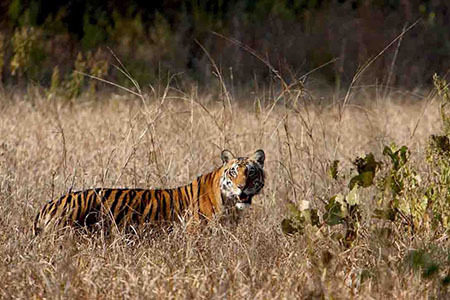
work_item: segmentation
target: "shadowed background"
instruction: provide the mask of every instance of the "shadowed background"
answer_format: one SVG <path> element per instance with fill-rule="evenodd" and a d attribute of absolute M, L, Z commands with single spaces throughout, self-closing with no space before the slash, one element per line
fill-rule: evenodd
<path fill-rule="evenodd" d="M 6 86 L 32 81 L 46 87 L 50 86 L 53 73 L 60 81 L 69 80 L 73 69 L 99 75 L 124 85 L 128 85 L 128 81 L 115 72 L 109 63 L 113 60 L 107 47 L 114 51 L 141 85 L 154 84 L 169 74 L 184 73 L 179 82 L 195 82 L 205 87 L 214 83 L 210 61 L 198 43 L 204 46 L 219 67 L 227 84 L 238 90 L 252 90 L 272 83 L 272 74 L 263 63 L 244 50 L 212 32 L 235 39 L 256 51 L 278 70 L 287 81 L 294 82 L 306 73 L 322 65 L 328 64 L 313 73 L 310 87 L 340 90 L 347 87 L 358 69 L 377 54 L 404 29 L 416 21 L 421 21 L 405 35 L 401 42 L 389 48 L 365 73 L 361 81 L 366 84 L 389 85 L 408 89 L 429 87 L 433 73 L 444 74 L 450 66 L 450 2 L 443 0 L 424 1 L 410 0 L 290 0 L 176 1 L 84 1 L 13 0 L 0 2 L 0 81 Z"/>

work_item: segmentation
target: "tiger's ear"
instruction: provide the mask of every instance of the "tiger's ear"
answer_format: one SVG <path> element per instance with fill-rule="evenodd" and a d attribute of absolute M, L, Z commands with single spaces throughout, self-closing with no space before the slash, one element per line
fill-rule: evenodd
<path fill-rule="evenodd" d="M 256 151 L 255 152 L 252 157 L 252 159 L 256 160 L 262 167 L 264 167 L 265 155 L 264 151 L 260 149 Z"/>
<path fill-rule="evenodd" d="M 234 155 L 228 150 L 223 150 L 221 154 L 221 158 L 224 164 L 225 164 L 229 161 L 234 158 Z"/>

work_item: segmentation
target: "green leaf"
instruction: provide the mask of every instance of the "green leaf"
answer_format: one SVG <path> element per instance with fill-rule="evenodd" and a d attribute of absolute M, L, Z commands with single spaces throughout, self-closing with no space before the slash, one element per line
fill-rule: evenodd
<path fill-rule="evenodd" d="M 375 173 L 371 171 L 365 171 L 360 175 L 361 179 L 361 184 L 359 184 L 363 187 L 368 187 L 373 185 L 373 181 Z"/>
<path fill-rule="evenodd" d="M 351 206 L 358 205 L 359 203 L 358 186 L 356 185 L 347 195 L 345 199 L 347 203 Z"/>
<path fill-rule="evenodd" d="M 410 154 L 409 150 L 407 146 L 403 146 L 399 149 L 398 150 L 396 146 L 397 145 L 393 144 L 390 146 L 385 146 L 384 150 L 383 151 L 383 155 L 388 156 L 390 157 L 392 165 L 392 169 L 396 171 L 397 171 L 406 164 L 409 158 L 409 154 Z"/>
<path fill-rule="evenodd" d="M 373 154 L 369 153 L 363 158 L 358 157 L 353 163 L 357 168 L 358 173 L 361 174 L 368 171 L 375 173 L 378 168 L 380 165 L 380 163 L 376 161 Z"/>
<path fill-rule="evenodd" d="M 299 210 L 295 204 L 291 203 L 288 204 L 289 212 L 291 217 L 298 220 L 299 221 L 301 221 L 302 217 L 302 213 L 301 210 Z"/>
<path fill-rule="evenodd" d="M 331 178 L 335 180 L 339 179 L 338 178 L 338 170 L 339 160 L 334 160 L 328 170 L 328 172 Z"/>
<path fill-rule="evenodd" d="M 300 209 L 292 203 L 288 203 L 289 212 L 290 216 L 284 219 L 281 223 L 282 231 L 286 234 L 292 234 L 298 232 L 303 234 L 304 229 L 307 224 L 310 224 L 314 226 L 319 226 L 320 220 L 318 215 L 317 210 L 308 208 Z M 309 202 L 303 201 L 307 203 Z"/>
<path fill-rule="evenodd" d="M 288 234 L 293 234 L 297 232 L 299 232 L 303 229 L 301 229 L 291 220 L 287 218 L 286 218 L 282 220 L 281 225 L 281 226 L 283 233 Z"/>
<path fill-rule="evenodd" d="M 409 157 L 409 150 L 407 146 L 403 146 L 397 151 L 400 152 L 400 156 L 402 159 L 403 164 L 405 164 L 407 161 Z"/>
<path fill-rule="evenodd" d="M 349 189 L 353 189 L 355 186 L 368 187 L 372 186 L 375 174 L 374 172 L 370 171 L 365 171 L 360 174 L 353 177 L 350 181 L 349 185 Z"/>
<path fill-rule="evenodd" d="M 319 226 L 320 225 L 320 221 L 318 213 L 316 209 L 311 209 L 310 212 L 310 219 L 311 219 L 310 221 L 311 225 L 315 226 Z"/>
<path fill-rule="evenodd" d="M 393 153 L 390 147 L 389 146 L 385 146 L 383 150 L 383 155 L 387 155 L 391 157 L 392 157 Z"/>
<path fill-rule="evenodd" d="M 339 224 L 341 224 L 346 216 L 347 216 L 347 212 L 346 205 L 344 202 L 344 197 L 340 194 L 339 194 L 332 197 L 329 202 L 325 207 L 326 211 L 324 215 L 324 220 L 327 224 L 331 226 Z"/>
<path fill-rule="evenodd" d="M 348 186 L 350 188 L 348 189 L 353 189 L 354 187 L 359 185 L 360 187 L 362 184 L 362 180 L 361 175 L 357 175 L 352 178 L 351 179 Z"/>
<path fill-rule="evenodd" d="M 369 152 L 364 158 L 358 157 L 356 159 L 353 163 L 357 168 L 358 175 L 354 176 L 349 183 L 349 189 L 353 189 L 357 185 L 363 187 L 367 187 L 372 186 L 376 172 L 380 168 L 381 163 L 376 161 L 373 154 Z M 384 152 L 391 153 L 391 149 L 386 148 Z"/>
<path fill-rule="evenodd" d="M 303 216 L 305 221 L 310 224 L 314 226 L 318 226 L 320 222 L 317 210 L 313 209 L 308 209 L 303 211 L 302 212 L 302 216 Z"/>
<path fill-rule="evenodd" d="M 339 193 L 330 198 L 330 201 L 332 201 L 342 204 L 340 205 L 345 205 L 345 197 L 341 194 Z"/>

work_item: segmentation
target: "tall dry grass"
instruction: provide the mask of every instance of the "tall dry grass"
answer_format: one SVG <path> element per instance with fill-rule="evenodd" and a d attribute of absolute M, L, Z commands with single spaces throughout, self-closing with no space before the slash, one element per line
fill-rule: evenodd
<path fill-rule="evenodd" d="M 0 298 L 68 298 L 72 299 L 137 298 L 192 298 L 269 299 L 273 298 L 338 299 L 391 299 L 446 298 L 446 289 L 434 281 L 422 277 L 407 265 L 408 250 L 429 247 L 440 249 L 445 260 L 449 236 L 434 234 L 431 230 L 414 236 L 398 224 L 366 222 L 352 248 L 347 249 L 334 238 L 339 226 L 318 231 L 308 227 L 304 235 L 284 235 L 279 224 L 287 212 L 286 204 L 303 200 L 320 209 L 326 196 L 346 186 L 333 182 L 326 174 L 331 160 L 340 159 L 342 172 L 350 173 L 351 161 L 357 156 L 371 151 L 379 158 L 386 143 L 408 144 L 417 158 L 423 158 L 427 136 L 440 130 L 438 107 L 433 102 L 405 100 L 392 96 L 383 101 L 374 101 L 375 97 L 357 93 L 344 110 L 333 104 L 317 104 L 318 100 L 285 105 L 260 98 L 241 103 L 222 101 L 209 95 L 199 96 L 194 90 L 188 93 L 162 92 L 143 101 L 126 96 L 110 95 L 100 98 L 89 97 L 68 103 L 58 99 L 48 99 L 30 91 L 25 95 L 2 95 L 0 102 Z M 220 152 L 225 147 L 241 155 L 259 148 L 265 149 L 267 179 L 263 194 L 256 198 L 237 228 L 211 226 L 196 234 L 188 234 L 178 225 L 170 232 L 148 232 L 139 235 L 115 233 L 107 237 L 101 234 L 79 234 L 69 231 L 32 237 L 31 230 L 34 213 L 47 201 L 69 191 L 95 187 L 171 187 L 187 183 L 198 175 L 220 165 Z M 366 200 L 369 208 L 372 201 L 369 194 Z"/>

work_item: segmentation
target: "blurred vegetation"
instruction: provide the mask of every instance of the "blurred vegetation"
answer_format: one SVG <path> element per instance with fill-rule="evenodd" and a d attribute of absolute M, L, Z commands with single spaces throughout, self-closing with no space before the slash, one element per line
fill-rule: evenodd
<path fill-rule="evenodd" d="M 0 84 L 5 87 L 32 82 L 54 89 L 56 83 L 69 90 L 70 97 L 76 96 L 80 89 L 95 90 L 96 86 L 90 85 L 71 72 L 76 69 L 125 85 L 129 84 L 124 76 L 109 66 L 115 62 L 107 46 L 117 55 L 135 79 L 143 85 L 150 84 L 176 73 L 184 72 L 183 79 L 208 85 L 213 77 L 210 61 L 200 45 L 205 47 L 220 69 L 228 83 L 238 87 L 248 87 L 270 83 L 272 75 L 266 65 L 245 50 L 213 33 L 214 32 L 241 42 L 263 56 L 287 78 L 294 82 L 304 74 L 326 63 L 332 62 L 312 74 L 317 82 L 339 89 L 350 83 L 357 70 L 369 60 L 374 57 L 407 26 L 420 19 L 419 23 L 397 44 L 388 49 L 363 75 L 367 82 L 412 88 L 428 86 L 434 73 L 445 73 L 450 66 L 450 3 L 445 0 L 422 1 L 412 0 L 336 0 L 332 1 L 312 0 L 239 0 L 137 1 L 133 0 L 103 1 L 6 0 L 0 3 Z"/>

